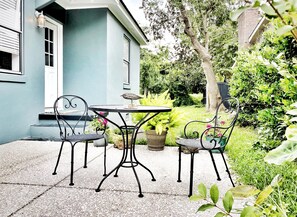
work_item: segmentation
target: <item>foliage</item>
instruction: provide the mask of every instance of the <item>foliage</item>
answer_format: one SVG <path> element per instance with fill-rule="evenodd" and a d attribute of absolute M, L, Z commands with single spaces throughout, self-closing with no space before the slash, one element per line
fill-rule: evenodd
<path fill-rule="evenodd" d="M 255 46 L 249 50 L 244 50 L 240 52 L 237 59 L 237 63 L 233 70 L 233 76 L 230 83 L 230 91 L 231 95 L 239 98 L 242 108 L 241 115 L 238 121 L 242 126 L 251 125 L 249 126 L 259 127 L 259 141 L 254 146 L 266 150 L 270 150 L 278 146 L 282 142 L 286 126 L 288 123 L 285 114 L 291 103 L 297 100 L 296 89 L 297 87 L 294 83 L 294 78 L 297 74 L 297 69 L 294 65 L 293 60 L 297 53 L 292 50 L 296 43 L 289 37 L 277 36 L 273 29 L 265 32 L 263 40 L 260 44 Z"/>
<path fill-rule="evenodd" d="M 168 90 L 158 95 L 155 95 L 148 93 L 148 96 L 143 98 L 139 100 L 141 105 L 162 106 L 164 106 L 172 108 L 172 111 L 168 112 L 163 112 L 148 120 L 143 126 L 145 130 L 155 130 L 157 134 L 161 134 L 162 132 L 179 125 L 180 123 L 181 118 L 181 114 L 174 109 L 173 106 L 173 100 L 170 99 L 170 96 Z M 145 114 L 141 113 L 135 113 L 137 114 L 133 114 L 133 120 L 138 122 L 140 120 L 144 118 Z"/>
<path fill-rule="evenodd" d="M 90 120 L 88 127 L 87 128 L 87 132 L 90 133 L 96 132 L 99 131 L 104 131 L 109 127 L 107 126 L 108 122 L 107 119 L 97 116 L 93 118 L 91 122 Z M 102 112 L 99 113 L 105 117 L 109 114 Z"/>
<path fill-rule="evenodd" d="M 198 70 L 204 72 L 208 85 L 206 87 L 210 89 L 206 93 L 212 96 L 212 100 L 206 101 L 212 105 L 206 105 L 213 110 L 218 102 L 219 96 L 214 69 L 219 77 L 224 78 L 230 77 L 230 70 L 228 70 L 234 63 L 233 58 L 236 54 L 237 47 L 235 29 L 236 27 L 231 22 L 227 22 L 230 9 L 226 3 L 230 1 L 212 0 L 200 1 L 188 0 L 184 1 L 178 0 L 166 0 L 162 1 L 154 0 L 143 0 L 143 6 L 146 17 L 150 22 L 150 27 L 155 40 L 163 38 L 165 34 L 171 34 L 175 40 L 175 53 L 176 59 L 181 60 L 187 63 L 192 63 L 187 61 L 190 53 L 192 57 L 195 51 L 196 56 L 201 64 Z M 183 83 L 182 86 L 178 86 L 169 91 L 174 95 L 174 100 L 179 93 L 175 93 L 171 90 L 178 90 L 184 93 L 185 87 Z M 187 105 L 188 101 L 180 103 L 181 96 L 174 105 Z M 189 95 L 185 94 L 183 96 L 187 97 Z M 173 85 L 177 82 L 172 82 Z M 190 93 L 198 93 L 196 92 L 189 92 Z"/>
<path fill-rule="evenodd" d="M 236 20 L 242 12 L 248 8 L 257 8 L 262 11 L 267 18 L 271 20 L 274 19 L 278 19 L 281 24 L 277 30 L 278 35 L 286 35 L 291 34 L 295 39 L 297 42 L 297 5 L 296 0 L 279 0 L 275 1 L 271 0 L 254 0 L 251 5 L 245 6 L 240 7 L 239 9 L 233 12 L 232 12 L 230 16 L 232 20 Z"/>
<path fill-rule="evenodd" d="M 140 72 L 140 91 L 145 95 L 149 92 L 155 93 L 159 93 L 165 91 L 166 86 L 163 85 L 164 81 L 163 82 L 163 77 L 160 73 L 160 71 L 168 68 L 169 66 L 169 60 L 168 62 L 169 56 L 168 49 L 161 47 L 158 52 L 157 54 L 153 53 L 147 49 L 143 48 L 141 50 Z"/>
<path fill-rule="evenodd" d="M 227 20 L 220 26 L 216 26 L 214 25 L 209 28 L 210 34 L 210 52 L 213 58 L 213 65 L 218 81 L 225 81 L 230 79 L 232 75 L 232 71 L 231 68 L 235 63 L 234 59 L 237 55 L 238 47 L 238 40 L 236 28 L 236 25 L 229 20 Z"/>
<path fill-rule="evenodd" d="M 202 107 L 203 103 L 202 105 L 203 95 L 202 93 L 197 93 L 199 94 L 189 94 L 190 97 L 196 106 L 201 107 Z"/>
<path fill-rule="evenodd" d="M 169 58 L 170 60 L 168 49 L 162 47 L 155 53 L 143 48 L 141 50 L 140 80 L 141 93 L 145 95 L 149 92 L 155 94 L 159 94 L 169 89 L 170 97 L 174 99 L 174 106 L 189 105 L 193 103 L 191 99 L 188 94 L 191 93 L 205 92 L 205 81 L 201 73 L 199 62 L 195 56 L 189 56 L 182 60 L 179 59 L 169 62 Z"/>
<path fill-rule="evenodd" d="M 297 103 L 294 103 L 293 106 L 296 107 L 292 110 L 290 110 L 286 113 L 294 116 L 294 117 L 290 119 L 291 124 L 287 127 L 285 135 L 287 139 L 287 140 L 283 141 L 281 145 L 275 149 L 269 152 L 265 157 L 265 161 L 269 163 L 273 163 L 278 165 L 282 164 L 287 161 L 294 161 L 297 157 L 297 126 L 296 121 L 297 121 L 296 117 L 297 113 Z"/>
<path fill-rule="evenodd" d="M 252 196 L 257 195 L 257 197 L 252 205 L 247 205 L 240 211 L 241 217 L 256 216 L 262 216 L 267 214 L 270 216 L 281 216 L 285 217 L 287 212 L 286 207 L 283 203 L 279 204 L 275 203 L 270 206 L 263 206 L 263 203 L 266 202 L 271 193 L 274 191 L 273 187 L 278 187 L 281 181 L 281 177 L 276 176 L 270 185 L 268 185 L 265 189 L 261 191 L 251 186 L 238 186 L 233 188 L 226 192 L 222 200 L 223 208 L 218 204 L 220 192 L 216 184 L 212 185 L 209 192 L 210 194 L 208 198 L 206 186 L 202 183 L 198 185 L 198 194 L 191 195 L 191 201 L 196 201 L 202 199 L 206 201 L 206 204 L 201 205 L 196 212 L 202 212 L 212 208 L 216 208 L 220 211 L 214 216 L 232 216 L 233 213 L 237 215 L 238 210 L 233 210 L 234 198 L 238 197 L 240 198 L 244 198 Z"/>
<path fill-rule="evenodd" d="M 278 189 L 278 191 L 273 191 L 267 202 L 271 204 L 276 200 L 278 204 L 282 203 L 287 204 L 289 216 L 297 216 L 297 205 L 295 201 L 297 200 L 297 193 L 296 189 L 297 183 L 297 165 L 292 162 L 283 164 L 279 166 L 266 163 L 264 159 L 266 152 L 259 150 L 260 149 L 255 150 L 252 145 L 257 139 L 257 134 L 254 133 L 252 129 L 242 128 L 236 128 L 227 146 L 228 156 L 234 172 L 238 175 L 238 182 L 239 182 L 245 185 L 252 185 L 259 189 L 263 189 L 270 184 L 275 176 L 279 174 L 283 177 L 282 184 Z"/>

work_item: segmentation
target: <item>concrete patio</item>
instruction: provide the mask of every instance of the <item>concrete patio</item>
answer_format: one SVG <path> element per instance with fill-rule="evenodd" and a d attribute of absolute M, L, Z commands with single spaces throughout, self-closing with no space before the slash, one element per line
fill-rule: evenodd
<path fill-rule="evenodd" d="M 136 170 L 139 176 L 144 197 L 138 198 L 138 187 L 132 169 L 122 167 L 119 171 L 119 177 L 110 176 L 103 184 L 100 192 L 94 192 L 103 176 L 103 148 L 90 145 L 88 160 L 88 168 L 83 168 L 84 144 L 77 144 L 75 151 L 75 161 L 74 186 L 69 186 L 70 160 L 70 149 L 69 144 L 65 144 L 57 174 L 52 175 L 60 146 L 60 142 L 44 141 L 30 141 L 20 140 L 0 146 L 0 216 L 84 216 L 144 216 L 160 217 L 167 216 L 214 216 L 218 210 L 214 209 L 207 212 L 196 213 L 197 208 L 204 202 L 191 202 L 188 197 L 189 169 L 190 155 L 182 154 L 182 183 L 177 183 L 177 172 L 178 154 L 177 147 L 165 147 L 164 151 L 155 152 L 147 150 L 146 146 L 136 146 L 136 153 L 139 160 L 153 172 L 157 181 L 152 183 L 149 172 L 138 166 Z M 215 154 L 222 181 L 217 180 L 208 152 L 200 152 L 195 158 L 194 187 L 203 182 L 208 187 L 217 182 L 222 195 L 232 187 L 219 155 Z M 107 172 L 116 166 L 120 159 L 122 151 L 114 148 L 110 143 L 107 152 Z M 196 186 L 193 191 L 196 192 Z"/>

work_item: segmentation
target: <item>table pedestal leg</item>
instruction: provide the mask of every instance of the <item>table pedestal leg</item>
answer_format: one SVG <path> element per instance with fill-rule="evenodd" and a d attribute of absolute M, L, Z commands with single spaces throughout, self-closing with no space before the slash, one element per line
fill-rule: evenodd
<path fill-rule="evenodd" d="M 124 145 L 122 157 L 120 163 L 102 179 L 98 186 L 95 192 L 99 192 L 102 184 L 114 171 L 115 173 L 114 177 L 118 177 L 118 173 L 120 168 L 122 167 L 127 168 L 132 168 L 133 171 L 139 188 L 139 193 L 138 197 L 143 197 L 141 186 L 135 167 L 139 165 L 141 166 L 149 172 L 152 178 L 152 181 L 156 181 L 156 180 L 153 174 L 150 169 L 149 169 L 141 163 L 140 163 L 136 157 L 135 150 L 135 144 L 138 131 L 141 125 L 146 121 L 151 118 L 155 116 L 157 113 L 145 120 L 145 118 L 149 115 L 147 114 L 146 116 L 143 120 L 134 126 L 128 126 L 120 113 L 118 113 L 122 120 L 124 124 L 124 126 L 118 126 L 117 124 L 113 124 L 118 127 L 122 133 L 123 141 Z M 129 145 L 128 130 L 133 130 L 133 133 L 131 139 L 131 147 L 129 150 Z M 128 158 L 128 153 L 130 153 L 129 157 Z M 114 122 L 109 121 L 112 123 Z"/>

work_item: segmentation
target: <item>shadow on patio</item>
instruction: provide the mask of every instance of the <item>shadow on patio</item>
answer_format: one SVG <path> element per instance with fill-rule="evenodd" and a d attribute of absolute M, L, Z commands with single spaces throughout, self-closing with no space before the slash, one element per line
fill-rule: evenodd
<path fill-rule="evenodd" d="M 121 168 L 118 173 L 119 177 L 110 176 L 103 184 L 100 192 L 94 192 L 103 176 L 103 149 L 89 145 L 88 168 L 83 168 L 84 145 L 76 144 L 75 161 L 74 186 L 69 186 L 70 160 L 70 146 L 66 143 L 61 157 L 61 161 L 56 176 L 52 175 L 60 146 L 60 142 L 42 141 L 16 141 L 11 143 L 0 145 L 0 188 L 1 192 L 0 199 L 0 216 L 131 216 L 205 216 L 214 216 L 217 210 L 212 210 L 198 214 L 194 213 L 202 202 L 191 202 L 188 197 L 189 169 L 190 155 L 182 154 L 182 182 L 177 184 L 177 174 L 178 154 L 177 147 L 165 147 L 164 151 L 157 152 L 149 151 L 146 146 L 136 146 L 136 152 L 138 159 L 154 173 L 157 182 L 152 182 L 149 173 L 141 167 L 135 167 L 141 183 L 144 198 L 138 198 L 138 187 L 132 169 L 126 168 Z M 232 186 L 225 170 L 220 156 L 215 155 L 222 181 L 217 180 L 208 152 L 201 152 L 195 157 L 194 192 L 196 192 L 196 186 L 203 181 L 208 188 L 216 182 L 222 195 Z M 122 151 L 114 148 L 109 144 L 107 152 L 107 172 L 116 166 L 122 156 Z"/>

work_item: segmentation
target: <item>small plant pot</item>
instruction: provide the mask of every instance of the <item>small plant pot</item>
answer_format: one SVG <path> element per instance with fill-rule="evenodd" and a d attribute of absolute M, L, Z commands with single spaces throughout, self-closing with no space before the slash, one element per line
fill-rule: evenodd
<path fill-rule="evenodd" d="M 108 144 L 108 138 L 107 134 L 102 135 L 104 136 L 104 138 L 98 139 L 93 141 L 94 148 L 95 147 L 104 147 L 106 145 L 106 147 Z M 106 144 L 105 145 L 105 143 L 106 140 Z"/>
<path fill-rule="evenodd" d="M 168 131 L 163 131 L 161 135 L 159 135 L 154 131 L 156 130 L 148 130 L 146 131 L 147 145 L 149 150 L 154 151 L 159 151 L 164 150 L 165 143 L 167 132 Z"/>

